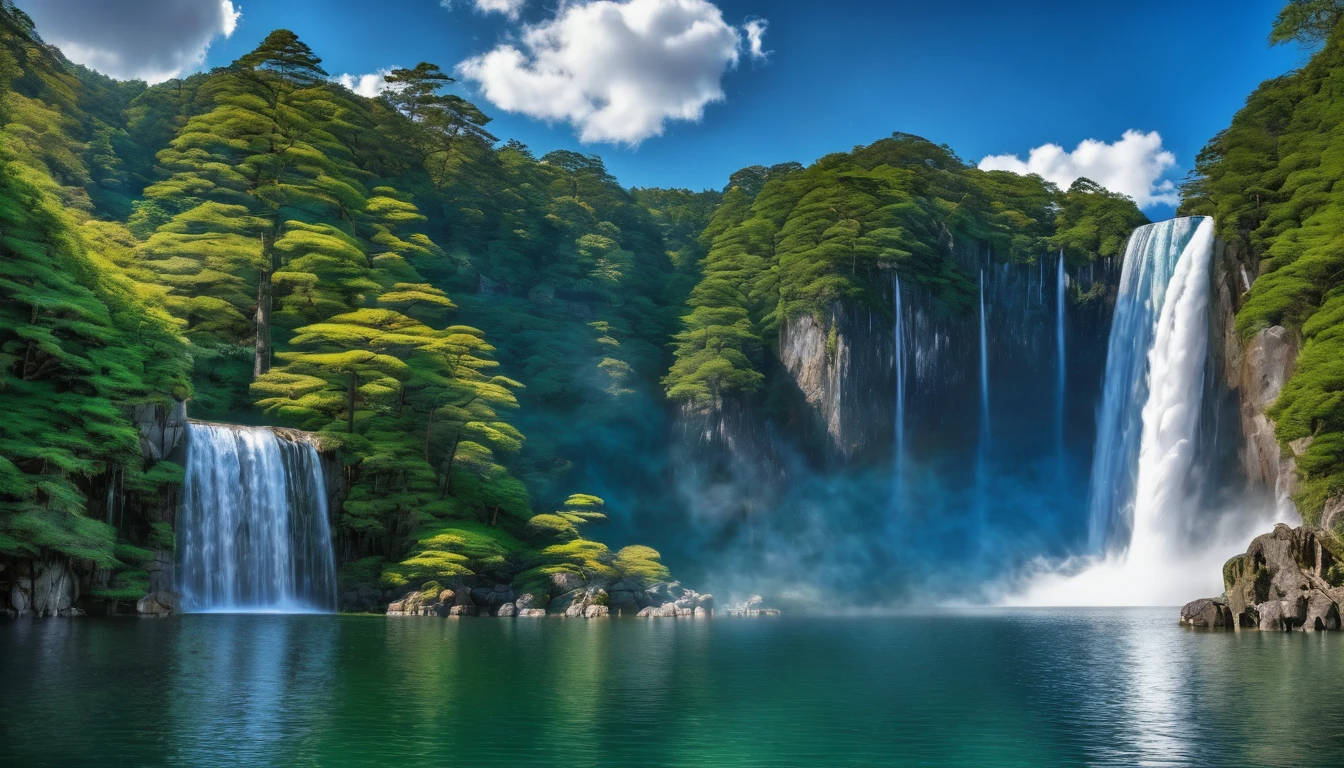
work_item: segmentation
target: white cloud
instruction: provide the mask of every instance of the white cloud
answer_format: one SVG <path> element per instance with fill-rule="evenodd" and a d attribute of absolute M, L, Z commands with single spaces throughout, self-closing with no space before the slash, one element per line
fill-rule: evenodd
<path fill-rule="evenodd" d="M 748 20 L 743 27 L 748 43 L 748 51 L 753 59 L 763 60 L 767 58 L 770 52 L 763 49 L 763 38 L 769 23 L 764 19 L 754 18 Z"/>
<path fill-rule="evenodd" d="M 1083 141 L 1071 153 L 1055 143 L 1033 148 L 1025 162 L 1016 155 L 997 155 L 984 157 L 978 165 L 983 170 L 1006 170 L 1021 174 L 1035 173 L 1066 190 L 1078 177 L 1086 177 L 1108 189 L 1131 197 L 1142 209 L 1157 205 L 1177 205 L 1179 196 L 1173 181 L 1161 178 L 1177 165 L 1175 155 L 1163 149 L 1160 133 L 1127 130 L 1119 141 L 1111 143 L 1090 139 Z"/>
<path fill-rule="evenodd" d="M 479 13 L 489 13 L 494 12 L 503 14 L 512 20 L 517 20 L 528 0 L 441 0 L 441 5 L 447 9 L 464 3 L 472 5 Z"/>
<path fill-rule="evenodd" d="M 521 28 L 517 45 L 503 44 L 482 55 L 467 59 L 457 66 L 463 78 L 476 84 L 487 100 L 503 110 L 549 121 L 566 121 L 577 127 L 582 142 L 606 141 L 631 144 L 662 134 L 666 120 L 699 121 L 707 104 L 723 100 L 722 75 L 737 64 L 743 45 L 743 31 L 725 22 L 718 7 L 706 0 L 594 0 L 561 4 L 553 19 Z M 758 36 L 766 22 L 758 19 Z"/>
<path fill-rule="evenodd" d="M 201 65 L 212 42 L 219 37 L 229 37 L 236 28 L 241 12 L 230 0 L 140 0 L 134 3 L 112 2 L 105 0 L 42 0 L 24 5 L 44 40 L 56 46 L 71 60 L 118 79 L 141 79 L 154 83 L 177 77 Z"/>
<path fill-rule="evenodd" d="M 359 95 L 370 98 L 374 98 L 390 87 L 385 81 L 385 77 L 397 66 L 380 69 L 373 73 L 359 75 L 341 74 L 332 79 Z"/>

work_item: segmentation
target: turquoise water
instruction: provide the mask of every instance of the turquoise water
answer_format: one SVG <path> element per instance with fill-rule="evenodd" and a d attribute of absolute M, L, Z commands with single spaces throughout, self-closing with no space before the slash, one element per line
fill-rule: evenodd
<path fill-rule="evenodd" d="M 0 623 L 0 763 L 29 766 L 1034 766 L 1339 766 L 1344 743 L 1344 634 L 1193 633 L 1177 627 L 1175 609 L 958 612 L 876 618 L 783 618 L 776 620 L 525 620 L 199 614 L 160 620 L 49 620 Z"/>

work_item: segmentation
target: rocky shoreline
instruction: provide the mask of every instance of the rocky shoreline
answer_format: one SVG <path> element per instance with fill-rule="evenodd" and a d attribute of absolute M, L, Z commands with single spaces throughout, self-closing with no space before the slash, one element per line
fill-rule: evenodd
<path fill-rule="evenodd" d="M 574 573 L 563 572 L 551 575 L 546 591 L 516 593 L 511 585 L 499 583 L 491 584 L 460 578 L 445 584 L 430 582 L 388 604 L 386 611 L 387 616 L 489 616 L 505 618 L 534 618 L 548 616 L 591 619 L 615 616 L 632 616 L 644 618 L 673 618 L 706 619 L 715 616 L 714 596 L 686 588 L 676 581 L 660 582 L 645 586 L 633 580 L 589 581 Z M 745 603 L 727 608 L 724 615 L 743 617 L 779 616 L 779 610 L 765 607 L 760 596 L 753 596 Z"/>
<path fill-rule="evenodd" d="M 588 581 L 574 573 L 562 572 L 551 575 L 546 591 L 516 593 L 509 584 L 483 584 L 460 578 L 446 584 L 430 582 L 388 604 L 386 613 L 390 616 L 485 616 L 531 618 L 551 615 L 589 619 L 626 615 L 654 618 L 708 618 L 714 615 L 714 597 L 682 587 L 677 581 L 655 583 L 646 587 L 634 580 Z"/>
<path fill-rule="evenodd" d="M 1180 625 L 1196 629 L 1256 629 L 1264 631 L 1338 631 L 1341 627 L 1341 607 L 1344 603 L 1344 547 L 1334 535 L 1320 528 L 1306 525 L 1296 528 L 1280 523 L 1273 531 L 1255 538 L 1245 554 L 1231 558 L 1223 567 L 1224 593 L 1216 597 L 1191 601 L 1180 610 Z"/>

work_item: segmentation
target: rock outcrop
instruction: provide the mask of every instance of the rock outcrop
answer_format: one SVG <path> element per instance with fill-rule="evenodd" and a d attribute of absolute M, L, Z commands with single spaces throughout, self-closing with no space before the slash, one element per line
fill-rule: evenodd
<path fill-rule="evenodd" d="M 42 559 L 23 563 L 26 568 L 15 571 L 9 582 L 8 607 L 4 612 L 11 616 L 64 617 L 84 615 L 84 611 L 76 605 L 80 595 L 80 582 L 67 559 Z M 13 564 L 7 568 L 20 568 Z"/>
<path fill-rule="evenodd" d="M 714 597 L 685 588 L 675 581 L 658 583 L 646 587 L 633 580 L 608 581 L 599 579 L 588 580 L 573 572 L 562 572 L 551 575 L 545 594 L 529 592 L 517 594 L 510 584 L 472 585 L 468 579 L 456 579 L 445 588 L 437 582 L 430 582 L 388 604 L 386 614 L 394 616 L 486 616 L 532 618 L 546 615 L 590 619 L 621 615 L 648 617 L 689 618 L 710 618 L 714 611 Z"/>
<path fill-rule="evenodd" d="M 1221 629 L 1257 629 L 1269 631 L 1332 631 L 1341 629 L 1340 605 L 1344 603 L 1344 546 L 1331 534 L 1319 528 L 1305 526 L 1294 528 L 1280 523 L 1274 530 L 1253 540 L 1246 553 L 1230 559 L 1223 568 L 1225 592 L 1222 596 L 1193 601 L 1181 609 L 1180 624 L 1194 628 Z"/>

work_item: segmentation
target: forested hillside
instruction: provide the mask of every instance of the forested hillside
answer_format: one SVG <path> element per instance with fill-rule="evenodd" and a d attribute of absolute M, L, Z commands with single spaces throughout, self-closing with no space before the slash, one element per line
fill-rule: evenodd
<path fill-rule="evenodd" d="M 1212 139 L 1199 156 L 1196 170 L 1185 187 L 1181 213 L 1215 216 L 1221 237 L 1258 269 L 1241 300 L 1235 328 L 1246 342 L 1268 328 L 1284 326 L 1300 345 L 1294 370 L 1270 412 L 1284 455 L 1295 455 L 1300 482 L 1295 500 L 1306 522 L 1320 525 L 1327 502 L 1344 491 L 1344 287 L 1344 190 L 1337 184 L 1344 169 L 1344 101 L 1341 97 L 1340 72 L 1344 71 L 1344 9 L 1336 2 L 1311 1 L 1287 4 L 1270 36 L 1273 43 L 1299 42 L 1320 48 L 1301 69 L 1261 84 L 1225 131 Z"/>
<path fill-rule="evenodd" d="M 753 392 L 764 383 L 762 354 L 776 342 L 781 324 L 808 313 L 823 321 L 828 307 L 839 301 L 878 307 L 889 301 L 890 270 L 896 270 L 909 285 L 925 288 L 953 311 L 970 313 L 975 297 L 974 279 L 947 257 L 954 243 L 971 243 L 987 248 L 996 260 L 1030 263 L 1061 250 L 1072 265 L 1122 254 L 1130 231 L 1147 221 L 1130 199 L 1108 192 L 1084 178 L 1063 192 L 1037 176 L 981 171 L 963 162 L 948 148 L 915 136 L 899 134 L 848 153 L 828 155 L 806 169 L 796 164 L 744 169 L 733 176 L 721 206 L 700 238 L 707 253 L 702 280 L 690 293 L 684 329 L 677 335 L 676 360 L 665 382 L 670 398 L 707 406 L 728 394 Z"/>
<path fill-rule="evenodd" d="M 971 313 L 975 280 L 950 257 L 956 244 L 977 243 L 999 261 L 1034 263 L 1061 250 L 1072 265 L 1117 255 L 1142 216 L 1132 202 L 1082 179 L 1065 192 L 1037 177 L 976 170 L 945 148 L 905 133 L 803 166 L 747 167 L 732 176 L 724 192 L 622 188 L 596 157 L 562 150 L 537 157 L 524 145 L 491 135 L 488 116 L 452 91 L 453 80 L 429 62 L 391 72 L 384 95 L 367 99 L 330 80 L 318 54 L 285 29 L 227 67 L 156 85 L 114 81 L 67 61 L 11 3 L 0 8 L 4 130 L 2 389 L 7 416 L 0 428 L 0 556 L 22 561 L 58 555 L 96 566 L 103 595 L 128 598 L 144 592 L 146 562 L 171 542 L 171 530 L 113 521 L 108 500 L 124 489 L 129 505 L 160 503 L 183 478 L 180 465 L 141 458 L 131 409 L 185 401 L 193 419 L 308 429 L 342 458 L 343 490 L 335 533 L 344 593 L 373 593 L 474 573 L 527 587 L 558 571 L 652 580 L 667 575 L 655 551 L 639 546 L 615 555 L 580 528 L 610 516 L 669 534 L 686 519 L 668 475 L 679 404 L 702 408 L 767 386 L 770 355 L 785 323 L 839 304 L 882 309 L 892 269 L 954 313 Z"/>
<path fill-rule="evenodd" d="M 664 572 L 652 550 L 632 549 L 622 558 L 579 536 L 578 524 L 604 519 L 601 499 L 576 494 L 573 456 L 600 462 L 615 451 L 609 433 L 650 431 L 636 410 L 649 407 L 669 357 L 664 345 L 700 258 L 696 236 L 713 209 L 715 193 L 622 190 L 594 157 L 561 151 L 537 158 L 515 141 L 498 145 L 479 109 L 445 90 L 452 80 L 429 63 L 393 73 L 386 98 L 365 99 L 330 81 L 316 53 L 283 29 L 230 66 L 152 87 L 113 81 L 70 63 L 40 38 L 23 12 L 7 3 L 0 10 L 4 132 L 2 381 L 6 418 L 0 428 L 0 557 L 31 558 L 58 554 L 120 571 L 127 597 L 142 587 L 148 540 L 129 542 L 101 518 L 97 496 L 116 472 L 129 493 L 157 494 L 181 480 L 181 468 L 167 460 L 145 467 L 128 413 L 134 405 L 187 399 L 192 417 L 312 429 L 343 456 L 346 488 L 336 535 L 346 583 L 393 586 L 476 572 L 502 578 L 560 570 L 615 572 L 650 578 Z"/>

